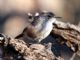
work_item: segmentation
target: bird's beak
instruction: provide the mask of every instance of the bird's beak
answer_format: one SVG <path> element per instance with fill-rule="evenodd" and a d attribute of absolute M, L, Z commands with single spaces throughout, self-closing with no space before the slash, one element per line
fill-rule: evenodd
<path fill-rule="evenodd" d="M 61 18 L 63 17 L 59 17 L 55 16 L 54 18 Z"/>

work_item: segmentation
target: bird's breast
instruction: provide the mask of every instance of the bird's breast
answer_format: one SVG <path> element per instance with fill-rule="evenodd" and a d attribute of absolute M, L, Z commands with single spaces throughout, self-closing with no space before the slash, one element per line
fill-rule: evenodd
<path fill-rule="evenodd" d="M 42 32 L 44 36 L 45 37 L 49 35 L 51 31 L 53 26 L 51 26 L 53 25 L 49 22 L 45 24 L 45 27 L 43 27 L 43 31 Z"/>
<path fill-rule="evenodd" d="M 38 28 L 32 27 L 27 30 L 27 36 L 33 39 L 34 40 L 42 40 L 47 37 L 50 33 L 52 29 L 52 25 L 49 21 L 49 23 L 44 24 L 37 27 Z"/>
<path fill-rule="evenodd" d="M 38 34 L 39 37 L 37 38 L 41 40 L 45 38 L 49 35 L 52 30 L 53 27 L 51 23 L 49 23 L 51 22 L 47 23 L 43 25 L 41 30 L 39 30 L 37 34 Z"/>

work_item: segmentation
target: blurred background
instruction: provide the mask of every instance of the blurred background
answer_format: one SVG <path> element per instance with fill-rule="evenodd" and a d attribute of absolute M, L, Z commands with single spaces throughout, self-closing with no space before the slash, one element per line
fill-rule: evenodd
<path fill-rule="evenodd" d="M 44 10 L 48 11 L 50 11 L 53 12 L 56 16 L 63 17 L 60 19 L 59 20 L 66 22 L 67 22 L 75 24 L 79 24 L 80 16 L 80 10 L 79 12 L 80 8 L 80 0 L 0 0 L 0 21 L 1 21 L 5 20 L 3 19 L 5 15 L 9 15 L 8 14 L 13 12 L 22 13 L 26 13 L 30 12 L 35 13 L 37 11 L 46 11 Z"/>
<path fill-rule="evenodd" d="M 67 22 L 74 24 L 79 25 L 80 17 L 80 0 L 0 0 L 0 32 L 4 31 L 3 30 L 3 26 L 5 21 L 4 17 L 8 15 L 9 14 L 14 12 L 23 14 L 23 13 L 27 14 L 29 12 L 33 13 L 41 11 L 49 11 L 53 12 L 56 16 L 62 17 L 62 18 L 58 20 L 68 23 Z M 62 52 L 62 56 L 66 58 L 65 60 L 69 60 L 69 59 L 71 55 L 72 54 L 74 53 L 70 52 L 72 51 L 66 52 L 65 50 Z M 74 60 L 80 60 L 79 57 L 76 59 Z M 65 49 L 66 48 L 61 48 L 63 49 L 61 50 Z M 68 50 L 66 49 L 68 51 L 69 49 Z"/>
<path fill-rule="evenodd" d="M 79 19 L 80 10 L 79 12 L 80 8 L 80 0 L 0 0 L 0 15 L 2 16 L 10 13 L 11 12 L 17 12 L 24 13 L 31 12 L 40 11 L 47 10 L 45 11 L 50 11 L 56 14 L 56 16 L 59 16 L 63 18 L 60 20 L 67 22 L 75 23 L 75 20 L 77 25 L 77 22 Z"/>

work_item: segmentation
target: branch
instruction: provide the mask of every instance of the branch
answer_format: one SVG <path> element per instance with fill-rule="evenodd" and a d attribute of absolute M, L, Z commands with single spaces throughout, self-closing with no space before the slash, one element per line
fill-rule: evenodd
<path fill-rule="evenodd" d="M 80 50 L 79 46 L 80 44 L 80 27 L 72 24 L 60 22 L 61 21 L 54 21 L 53 26 L 52 34 L 54 35 L 54 34 L 62 38 L 62 41 L 67 44 L 68 47 L 71 47 L 74 52 L 75 48 L 74 50 L 72 47 L 75 45 L 73 44 L 78 45 L 78 50 Z"/>
<path fill-rule="evenodd" d="M 17 51 L 21 54 L 22 54 L 24 59 L 27 60 L 56 60 L 54 59 L 59 60 L 64 60 L 62 58 L 58 57 L 57 57 L 52 53 L 51 48 L 51 44 L 50 42 L 46 48 L 44 45 L 38 44 L 33 44 L 28 47 L 28 45 L 22 40 L 9 38 L 5 37 L 4 39 L 0 39 L 0 43 L 5 46 L 10 45 L 11 46 Z"/>

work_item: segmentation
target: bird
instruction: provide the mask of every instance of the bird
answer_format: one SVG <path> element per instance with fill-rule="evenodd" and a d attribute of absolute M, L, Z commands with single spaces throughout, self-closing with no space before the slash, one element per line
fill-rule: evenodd
<path fill-rule="evenodd" d="M 27 40 L 31 42 L 38 43 L 39 43 L 48 36 L 51 32 L 53 28 L 53 23 L 56 19 L 56 18 L 55 14 L 51 12 L 43 11 L 44 12 L 36 13 L 35 14 L 33 18 L 34 19 L 32 23 L 26 28 L 24 30 L 22 34 L 23 34 L 24 39 L 22 40 L 26 40 L 27 42 Z"/>
<path fill-rule="evenodd" d="M 4 26 L 4 34 L 12 38 L 20 39 L 25 41 L 27 44 L 27 42 L 30 43 L 39 43 L 49 35 L 53 28 L 53 23 L 56 19 L 55 14 L 51 12 L 44 11 L 42 12 L 37 12 L 33 15 L 29 13 L 28 15 L 29 19 L 32 19 L 32 21 L 30 22 L 26 20 L 29 20 L 21 16 L 13 16 L 8 18 L 7 21 Z"/>

